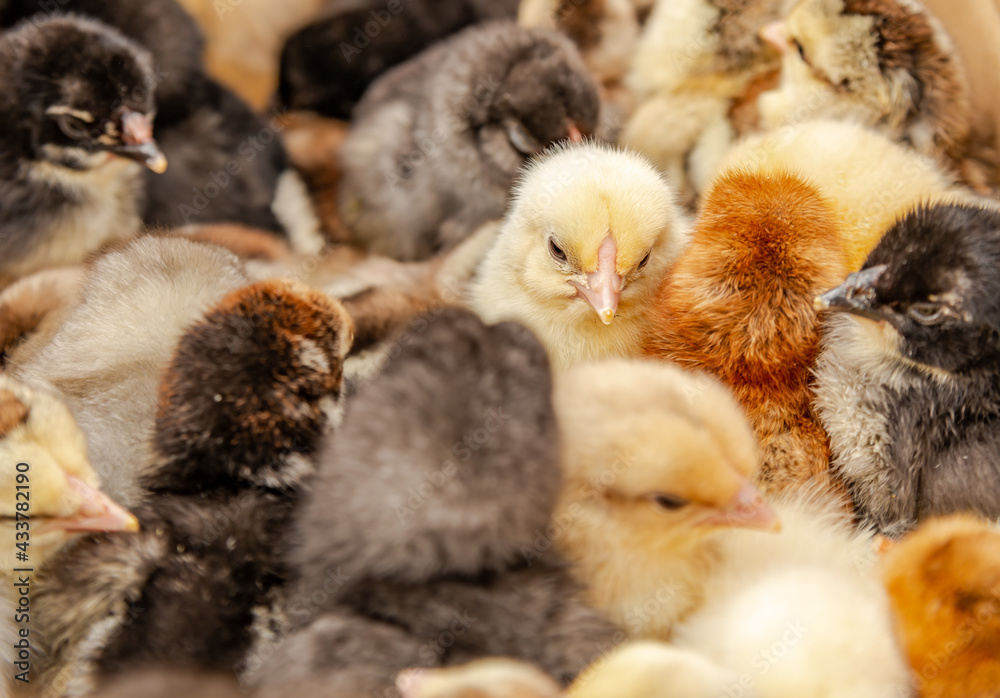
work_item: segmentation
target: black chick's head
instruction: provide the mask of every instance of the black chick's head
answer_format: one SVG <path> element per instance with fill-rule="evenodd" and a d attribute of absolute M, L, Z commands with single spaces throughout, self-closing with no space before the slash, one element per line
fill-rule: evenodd
<path fill-rule="evenodd" d="M 318 446 L 322 435 L 340 420 L 343 362 L 352 341 L 353 323 L 341 304 L 323 294 L 289 282 L 259 282 L 225 297 L 182 337 L 161 385 L 153 444 L 154 463 L 144 483 L 150 491 L 180 493 L 218 488 L 264 487 L 284 491 L 296 488 L 313 472 L 309 457 Z"/>
<path fill-rule="evenodd" d="M 112 28 L 95 21 L 74 16 L 62 16 L 37 21 L 33 19 L 23 22 L 0 39 L 0 70 L 2 74 L 4 128 L 18 134 L 24 146 L 31 149 L 29 157 L 78 170 L 87 170 L 102 164 L 112 154 L 141 162 L 155 172 L 163 172 L 167 163 L 152 136 L 155 78 L 150 53 Z"/>
<path fill-rule="evenodd" d="M 1000 365 L 1000 211 L 967 205 L 936 205 L 914 209 L 891 227 L 870 255 L 861 271 L 850 275 L 844 284 L 817 299 L 818 307 L 845 311 L 877 322 L 890 324 L 899 335 L 898 350 L 903 357 L 918 364 L 952 373 L 981 369 L 994 370 Z"/>
<path fill-rule="evenodd" d="M 473 576 L 507 569 L 519 563 L 524 548 L 543 540 L 561 483 L 558 459 L 558 433 L 552 405 L 551 375 L 545 350 L 527 328 L 511 322 L 486 327 L 473 313 L 452 309 L 419 317 L 398 343 L 398 356 L 348 403 L 345 421 L 324 450 L 310 499 L 299 526 L 300 545 L 297 555 L 305 584 L 322 583 L 330 569 L 341 569 L 353 585 L 375 580 L 414 584 L 444 575 Z"/>
<path fill-rule="evenodd" d="M 600 108 L 599 92 L 575 46 L 565 37 L 554 31 L 543 29 L 524 29 L 501 21 L 470 30 L 485 39 L 495 38 L 494 50 L 501 55 L 487 53 L 491 59 L 475 77 L 477 84 L 471 87 L 476 106 L 470 113 L 470 121 L 487 139 L 491 133 L 501 134 L 522 160 L 535 155 L 554 143 L 565 140 L 579 142 L 597 130 Z"/>

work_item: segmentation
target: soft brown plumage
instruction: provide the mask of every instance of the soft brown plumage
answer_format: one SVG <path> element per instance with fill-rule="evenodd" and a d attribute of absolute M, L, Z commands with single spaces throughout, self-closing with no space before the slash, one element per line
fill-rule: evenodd
<path fill-rule="evenodd" d="M 836 490 L 828 475 L 829 449 L 827 439 L 811 409 L 810 372 L 818 351 L 819 323 L 812 303 L 815 295 L 847 273 L 846 253 L 830 207 L 817 190 L 802 179 L 778 170 L 734 170 L 721 175 L 707 195 L 691 241 L 663 285 L 652 311 L 652 329 L 644 347 L 647 354 L 714 374 L 732 389 L 748 415 L 761 444 L 764 464 L 758 479 L 766 491 L 776 492 L 817 479 Z"/>
<path fill-rule="evenodd" d="M 956 516 L 929 521 L 888 552 L 882 563 L 882 574 L 890 595 L 901 641 L 907 652 L 920 698 L 995 698 L 1000 695 L 1000 530 L 971 515 Z"/>

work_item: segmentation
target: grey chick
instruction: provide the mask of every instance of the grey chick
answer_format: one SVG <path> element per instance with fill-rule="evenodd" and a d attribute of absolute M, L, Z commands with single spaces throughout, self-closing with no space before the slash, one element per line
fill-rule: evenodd
<path fill-rule="evenodd" d="M 373 84 L 354 113 L 355 123 L 342 148 L 343 180 L 340 193 L 340 210 L 349 232 L 371 251 L 402 260 L 421 260 L 456 245 L 486 221 L 502 217 L 516 173 L 529 157 L 561 139 L 579 141 L 597 128 L 600 106 L 597 88 L 572 42 L 551 30 L 521 28 L 512 23 L 497 22 L 470 28 L 389 72 Z"/>
<path fill-rule="evenodd" d="M 26 346 L 10 358 L 10 370 L 15 376 L 49 385 L 62 393 L 87 436 L 90 461 L 105 484 L 105 491 L 120 504 L 133 507 L 140 498 L 138 463 L 144 461 L 145 445 L 153 430 L 158 382 L 185 328 L 225 294 L 250 283 L 237 257 L 220 248 L 179 238 L 145 236 L 96 260 L 86 277 L 79 306 L 74 307 L 48 342 Z"/>
<path fill-rule="evenodd" d="M 343 425 L 321 455 L 313 491 L 298 520 L 296 559 L 302 579 L 297 598 L 309 600 L 295 614 L 304 626 L 267 653 L 259 647 L 256 677 L 261 696 L 279 696 L 326 686 L 332 695 L 368 695 L 393 689 L 396 675 L 405 668 L 451 666 L 486 657 L 505 657 L 532 662 L 565 686 L 616 638 L 611 622 L 582 602 L 562 560 L 554 555 L 546 532 L 561 483 L 558 433 L 551 399 L 551 376 L 545 350 L 527 329 L 511 322 L 487 326 L 467 311 L 452 309 L 427 317 L 428 324 L 377 377 L 362 386 L 348 405 Z"/>

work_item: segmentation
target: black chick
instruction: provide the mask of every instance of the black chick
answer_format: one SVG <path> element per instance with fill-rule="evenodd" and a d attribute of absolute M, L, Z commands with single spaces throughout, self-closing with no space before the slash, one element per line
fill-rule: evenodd
<path fill-rule="evenodd" d="M 287 156 L 279 137 L 285 126 L 279 116 L 266 120 L 254 113 L 241 99 L 206 75 L 203 62 L 204 40 L 194 19 L 174 0 L 57 0 L 52 7 L 105 22 L 149 50 L 153 57 L 153 74 L 148 84 L 154 86 L 157 110 L 154 133 L 171 167 L 161 176 L 146 175 L 147 202 L 140 215 L 149 226 L 169 227 L 217 222 L 237 222 L 297 239 L 316 236 L 313 221 L 297 219 L 286 211 L 309 205 L 295 184 L 283 184 L 283 180 L 298 177 L 290 171 Z M 0 0 L 0 26 L 7 27 L 46 8 L 37 0 Z M 79 54 L 67 52 L 66 56 L 77 60 Z"/>
<path fill-rule="evenodd" d="M 155 109 L 149 85 L 153 82 L 152 59 L 144 49 L 103 24 L 81 18 L 58 17 L 25 24 L 0 36 L 0 131 L 6 139 L 0 155 L 0 287 L 41 268 L 78 263 L 100 246 L 135 235 L 141 225 L 142 184 L 138 161 L 159 172 L 167 165 L 152 136 L 151 122 Z"/>
<path fill-rule="evenodd" d="M 294 555 L 302 577 L 295 598 L 310 600 L 300 611 L 309 624 L 283 641 L 256 674 L 262 695 L 279 696 L 327 685 L 330 695 L 368 695 L 392 688 L 395 675 L 405 667 L 453 665 L 488 656 L 507 656 L 532 662 L 566 684 L 616 635 L 608 621 L 580 601 L 563 562 L 548 551 L 552 543 L 546 532 L 560 486 L 559 441 L 551 397 L 551 375 L 544 348 L 525 327 L 509 322 L 488 327 L 466 310 L 450 309 L 423 317 L 384 371 L 362 387 L 349 403 L 343 426 L 323 450 L 312 493 L 296 524 L 300 542 Z"/>
<path fill-rule="evenodd" d="M 350 233 L 371 251 L 405 261 L 425 259 L 460 242 L 485 221 L 503 216 L 515 175 L 528 158 L 554 142 L 566 139 L 579 141 L 597 127 L 600 103 L 596 86 L 571 40 L 551 30 L 521 28 L 512 23 L 496 22 L 470 28 L 392 70 L 373 84 L 355 111 L 354 125 L 341 150 L 343 170 L 339 210 Z"/>
<path fill-rule="evenodd" d="M 46 650 L 40 670 L 44 686 L 88 688 L 93 677 L 152 664 L 199 670 L 233 671 L 256 635 L 281 622 L 276 607 L 289 570 L 284 561 L 283 537 L 300 493 L 314 471 L 312 455 L 322 435 L 339 420 L 343 359 L 351 342 L 352 324 L 343 307 L 323 294 L 287 282 L 260 282 L 227 296 L 183 337 L 161 386 L 152 460 L 143 478 L 148 500 L 134 511 L 143 530 L 134 536 L 108 535 L 89 538 L 53 560 L 39 578 L 33 604 Z"/>
<path fill-rule="evenodd" d="M 851 316 L 830 319 L 817 372 L 817 407 L 830 438 L 834 466 L 851 489 L 859 511 L 887 534 L 901 533 L 928 517 L 970 510 L 994 519 L 1000 516 L 1000 212 L 971 206 L 939 205 L 912 210 L 891 228 L 871 254 L 861 272 L 850 275 L 844 284 L 817 299 L 817 307 L 846 312 Z"/>
<path fill-rule="evenodd" d="M 281 57 L 279 96 L 282 104 L 288 108 L 314 111 L 329 117 L 347 120 L 369 85 L 382 74 L 450 35 L 474 23 L 494 19 L 516 19 L 520 0 L 462 0 L 443 3 L 432 0 L 414 0 L 386 4 L 385 0 L 368 0 L 346 6 L 342 0 L 329 1 L 323 17 L 296 32 L 286 41 Z"/>

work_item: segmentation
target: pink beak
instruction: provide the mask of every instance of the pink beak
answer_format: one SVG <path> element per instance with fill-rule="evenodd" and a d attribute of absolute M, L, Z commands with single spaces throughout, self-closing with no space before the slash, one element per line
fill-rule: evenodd
<path fill-rule="evenodd" d="M 759 34 L 760 38 L 777 49 L 779 53 L 784 54 L 790 51 L 791 46 L 785 22 L 781 21 L 776 21 L 765 25 L 760 29 Z"/>
<path fill-rule="evenodd" d="M 572 143 L 577 144 L 582 143 L 584 139 L 583 133 L 573 121 L 568 121 L 567 124 L 568 138 Z"/>
<path fill-rule="evenodd" d="M 616 255 L 617 251 L 614 239 L 609 235 L 598 249 L 598 266 L 596 271 L 588 274 L 586 288 L 574 281 L 569 282 L 577 288 L 577 295 L 588 301 L 605 325 L 610 325 L 614 318 L 618 308 L 622 287 L 622 277 L 616 272 Z"/>
<path fill-rule="evenodd" d="M 402 698 L 418 698 L 424 685 L 427 681 L 429 673 L 427 669 L 408 669 L 401 672 L 397 677 L 396 682 L 396 686 L 399 691 Z"/>
<path fill-rule="evenodd" d="M 132 111 L 127 111 L 123 116 L 121 122 L 123 146 L 119 152 L 144 164 L 152 171 L 161 175 L 167 168 L 167 161 L 153 137 L 153 128 L 147 115 Z"/>
<path fill-rule="evenodd" d="M 736 495 L 726 507 L 702 521 L 705 525 L 735 528 L 744 528 L 775 532 L 781 531 L 781 525 L 776 513 L 767 503 L 759 491 L 749 482 L 745 482 Z"/>
<path fill-rule="evenodd" d="M 47 526 L 73 532 L 100 532 L 139 531 L 139 526 L 137 519 L 125 509 L 115 503 L 102 492 L 91 487 L 75 476 L 67 476 L 70 487 L 81 497 L 81 504 L 77 512 L 69 518 L 50 521 Z"/>

